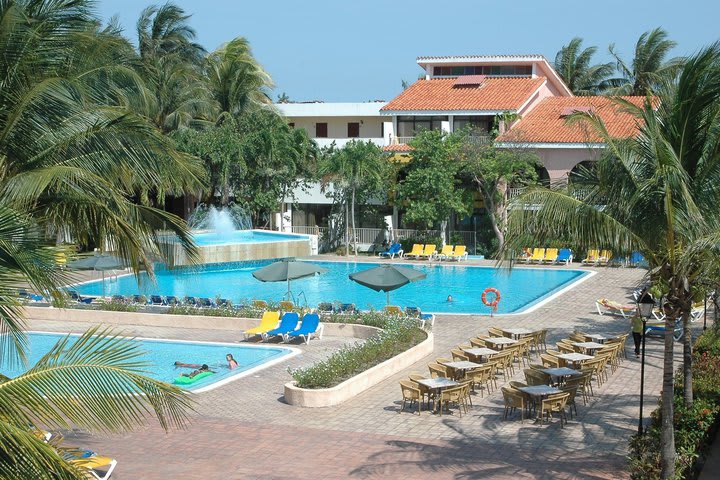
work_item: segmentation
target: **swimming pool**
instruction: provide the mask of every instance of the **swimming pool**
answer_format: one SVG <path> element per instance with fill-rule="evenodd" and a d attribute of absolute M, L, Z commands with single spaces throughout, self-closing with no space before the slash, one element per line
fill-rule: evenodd
<path fill-rule="evenodd" d="M 192 368 L 176 368 L 173 364 L 177 361 L 193 364 L 207 364 L 215 373 L 199 380 L 190 385 L 180 385 L 180 387 L 197 393 L 212 389 L 287 359 L 299 353 L 299 349 L 288 347 L 272 347 L 203 342 L 190 342 L 170 340 L 137 339 L 141 349 L 146 353 L 141 359 L 149 364 L 147 376 L 170 383 L 182 373 L 192 372 Z M 32 332 L 28 334 L 29 344 L 27 352 L 30 366 L 34 365 L 59 340 L 66 336 L 62 334 Z M 10 369 L 6 362 L 0 366 L 0 373 L 13 378 L 25 371 L 16 364 Z M 229 371 L 225 357 L 230 352 L 239 364 L 238 368 Z M 74 343 L 76 336 L 69 343 Z"/>
<path fill-rule="evenodd" d="M 561 268 L 515 268 L 510 270 L 464 264 L 440 265 L 409 263 L 405 265 L 421 270 L 427 274 L 427 278 L 391 292 L 391 303 L 403 306 L 418 306 L 423 312 L 468 314 L 472 313 L 489 314 L 491 310 L 481 303 L 481 292 L 488 287 L 498 288 L 502 295 L 497 314 L 521 313 L 532 308 L 591 274 L 587 271 Z M 261 283 L 250 274 L 271 261 L 255 261 L 169 270 L 161 267 L 156 270 L 156 284 L 143 274 L 138 284 L 134 276 L 125 276 L 105 285 L 105 295 L 122 294 L 193 296 L 214 298 L 219 297 L 231 299 L 236 304 L 252 299 L 262 299 L 275 302 L 281 300 L 287 291 L 286 283 Z M 371 290 L 348 279 L 349 274 L 377 266 L 377 263 L 334 262 L 311 262 L 328 268 L 328 272 L 321 275 L 292 281 L 291 288 L 296 295 L 302 291 L 301 302 L 314 307 L 321 302 L 354 303 L 360 309 L 381 309 L 385 304 L 385 294 Z M 76 286 L 82 295 L 102 295 L 102 282 L 95 281 Z M 445 301 L 452 294 L 453 302 Z"/>
<path fill-rule="evenodd" d="M 193 233 L 192 238 L 198 246 L 222 245 L 240 243 L 267 243 L 285 241 L 307 241 L 309 237 L 302 235 L 297 235 L 251 230 L 236 230 L 229 232 L 197 232 Z"/>

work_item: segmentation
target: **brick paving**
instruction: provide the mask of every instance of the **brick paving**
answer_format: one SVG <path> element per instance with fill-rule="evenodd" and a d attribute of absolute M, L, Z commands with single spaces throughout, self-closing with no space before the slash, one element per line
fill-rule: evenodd
<path fill-rule="evenodd" d="M 593 301 L 601 295 L 622 302 L 643 279 L 644 269 L 596 269 L 597 274 L 532 313 L 491 318 L 483 316 L 438 316 L 435 326 L 435 354 L 343 404 L 332 408 L 307 409 L 290 406 L 282 401 L 283 384 L 291 379 L 287 368 L 310 364 L 326 356 L 348 339 L 328 338 L 300 347 L 304 352 L 293 359 L 205 393 L 194 395 L 198 405 L 191 424 L 185 431 L 165 433 L 155 424 L 134 433 L 108 437 L 93 436 L 80 432 L 66 432 L 67 441 L 119 459 L 113 479 L 217 479 L 412 478 L 453 479 L 495 478 L 626 478 L 627 439 L 637 430 L 639 379 L 639 363 L 628 344 L 629 357 L 601 388 L 597 388 L 588 406 L 578 404 L 578 416 L 561 429 L 558 421 L 541 426 L 527 420 L 522 425 L 518 416 L 504 422 L 502 394 L 498 391 L 484 397 L 473 395 L 473 407 L 465 416 L 399 413 L 401 395 L 397 382 L 411 371 L 427 372 L 426 364 L 438 356 L 449 356 L 449 349 L 492 326 L 527 326 L 550 329 L 549 344 L 568 335 L 576 327 L 588 332 L 611 334 L 628 332 L 630 323 L 625 319 L 596 314 Z M 656 405 L 661 386 L 662 341 L 658 338 L 647 341 L 645 418 Z M 224 331 L 142 327 L 125 328 L 124 333 L 147 337 L 225 341 L 235 341 Z M 35 321 L 29 324 L 34 329 L 68 331 L 68 325 Z M 524 380 L 521 368 L 514 379 Z M 75 331 L 84 325 L 73 324 Z"/>

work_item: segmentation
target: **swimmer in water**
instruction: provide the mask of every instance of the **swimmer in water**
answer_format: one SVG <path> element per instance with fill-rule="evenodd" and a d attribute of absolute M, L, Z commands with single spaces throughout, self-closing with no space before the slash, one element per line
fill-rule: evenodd
<path fill-rule="evenodd" d="M 448 295 L 447 300 L 447 302 L 453 302 L 453 298 L 452 295 Z"/>

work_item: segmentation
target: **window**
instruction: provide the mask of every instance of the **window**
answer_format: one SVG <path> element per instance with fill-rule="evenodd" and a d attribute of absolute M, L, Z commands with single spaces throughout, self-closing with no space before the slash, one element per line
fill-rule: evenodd
<path fill-rule="evenodd" d="M 328 127 L 327 123 L 316 123 L 316 133 L 315 137 L 318 138 L 327 138 L 328 136 Z"/>
<path fill-rule="evenodd" d="M 455 116 L 453 123 L 453 130 L 458 131 L 469 126 L 473 131 L 489 132 L 492 124 L 492 117 L 484 116 Z"/>
<path fill-rule="evenodd" d="M 447 121 L 448 117 L 444 116 L 398 116 L 398 137 L 410 137 L 414 136 L 422 130 L 441 130 L 442 121 Z"/>
<path fill-rule="evenodd" d="M 295 125 L 295 123 L 294 122 L 290 122 L 289 124 L 288 122 L 288 126 L 292 129 L 294 129 Z"/>
<path fill-rule="evenodd" d="M 494 65 L 490 66 L 437 66 L 433 68 L 433 76 L 450 76 L 473 75 L 506 76 L 532 76 L 532 65 Z"/>
<path fill-rule="evenodd" d="M 348 138 L 356 138 L 360 137 L 360 124 L 356 122 L 349 122 L 347 125 L 347 134 Z"/>

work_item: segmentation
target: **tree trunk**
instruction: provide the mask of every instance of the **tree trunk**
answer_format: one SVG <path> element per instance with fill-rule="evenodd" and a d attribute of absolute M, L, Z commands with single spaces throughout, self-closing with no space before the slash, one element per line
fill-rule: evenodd
<path fill-rule="evenodd" d="M 358 249 L 357 242 L 356 228 L 355 219 L 355 195 L 356 191 L 354 186 L 352 190 L 351 209 L 352 228 L 353 236 L 354 254 L 356 258 L 357 256 Z"/>
<path fill-rule="evenodd" d="M 683 378 L 684 400 L 685 406 L 688 407 L 692 406 L 693 402 L 693 390 L 692 367 L 692 336 L 689 324 L 690 316 L 690 311 L 684 311 L 682 316 L 683 330 Z M 690 308 L 692 308 L 692 304 L 690 300 Z"/>
<path fill-rule="evenodd" d="M 350 233 L 349 228 L 350 230 L 349 215 L 349 206 L 347 201 L 347 197 L 345 197 L 345 217 L 344 221 L 345 225 L 345 241 L 346 253 L 346 257 L 349 257 L 350 237 Z"/>
<path fill-rule="evenodd" d="M 674 391 L 674 373 L 673 354 L 674 342 L 673 333 L 675 322 L 675 313 L 666 316 L 665 325 L 664 347 L 663 378 L 661 398 L 661 461 L 662 465 L 661 476 L 662 479 L 669 479 L 674 477 L 675 471 L 675 462 L 676 456 L 674 438 L 674 427 L 673 423 L 674 415 L 674 407 L 673 403 Z"/>
<path fill-rule="evenodd" d="M 491 195 L 483 193 L 484 200 L 486 209 L 489 215 L 492 229 L 498 241 L 498 252 L 502 251 L 504 244 L 504 232 L 500 229 L 495 212 L 495 204 L 493 199 Z"/>

